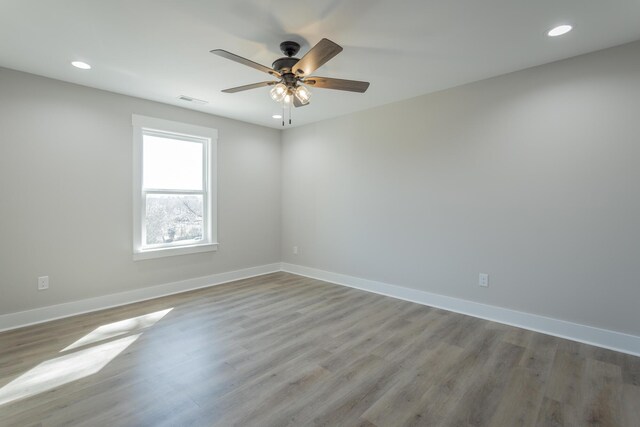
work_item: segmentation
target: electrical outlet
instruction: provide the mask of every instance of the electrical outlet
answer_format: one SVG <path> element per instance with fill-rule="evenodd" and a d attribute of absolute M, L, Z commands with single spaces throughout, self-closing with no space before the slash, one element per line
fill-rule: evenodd
<path fill-rule="evenodd" d="M 293 246 L 292 250 L 294 255 L 297 255 L 298 253 L 298 248 L 297 246 Z"/>
<path fill-rule="evenodd" d="M 484 287 L 488 287 L 489 285 L 489 275 L 485 273 L 480 273 L 479 276 L 479 283 L 478 281 L 479 286 Z"/>
<path fill-rule="evenodd" d="M 43 276 L 38 278 L 38 290 L 45 290 L 49 288 L 49 277 L 47 276 Z"/>

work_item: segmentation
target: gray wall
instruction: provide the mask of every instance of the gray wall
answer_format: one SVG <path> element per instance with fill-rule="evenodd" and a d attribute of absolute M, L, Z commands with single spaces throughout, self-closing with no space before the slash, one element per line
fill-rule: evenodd
<path fill-rule="evenodd" d="M 640 335 L 640 80 L 640 46 L 638 42 L 338 118 L 283 132 L 283 176 L 282 255 L 283 261 L 624 332 Z M 491 273 L 489 289 L 477 286 L 479 272 Z M 291 253 L 294 245 L 299 246 L 299 255 Z"/>
<path fill-rule="evenodd" d="M 640 220 L 640 46 L 638 42 L 283 132 L 183 109 L 7 70 L 0 68 L 0 314 L 19 311 L 280 261 L 289 262 L 624 332 L 640 335 Z M 132 262 L 131 113 L 213 127 L 219 129 L 219 252 Z M 50 275 L 51 290 L 36 292 L 36 277 Z M 491 273 L 490 288 L 477 287 L 478 272 Z M 292 255 L 292 246 L 299 246 L 299 255 Z"/>
<path fill-rule="evenodd" d="M 0 314 L 14 312 L 222 272 L 280 261 L 280 131 L 170 106 L 7 70 L 0 68 Z M 218 158 L 219 184 L 218 201 L 219 250 L 215 252 L 132 262 L 132 113 L 212 127 L 219 130 Z M 37 276 L 50 275 L 50 289 L 41 293 L 36 290 Z"/>

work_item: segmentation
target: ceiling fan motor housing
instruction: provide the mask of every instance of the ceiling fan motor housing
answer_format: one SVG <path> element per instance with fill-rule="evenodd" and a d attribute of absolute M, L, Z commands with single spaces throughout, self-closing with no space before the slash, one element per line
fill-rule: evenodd
<path fill-rule="evenodd" d="M 273 62 L 272 67 L 274 69 L 283 75 L 287 74 L 292 73 L 292 68 L 300 59 L 293 57 L 282 57 Z"/>
<path fill-rule="evenodd" d="M 287 56 L 280 58 L 273 62 L 272 67 L 274 69 L 284 76 L 286 74 L 292 73 L 292 67 L 300 60 L 294 57 L 300 49 L 300 44 L 296 42 L 292 41 L 285 41 L 280 44 L 280 48 L 283 53 Z"/>
<path fill-rule="evenodd" d="M 292 57 L 296 55 L 300 49 L 300 44 L 296 42 L 292 41 L 285 41 L 280 44 L 280 48 L 283 53 L 284 54 L 288 57 Z"/>

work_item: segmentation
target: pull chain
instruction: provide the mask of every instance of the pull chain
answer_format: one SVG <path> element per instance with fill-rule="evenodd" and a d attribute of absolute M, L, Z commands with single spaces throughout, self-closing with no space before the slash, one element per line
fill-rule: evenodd
<path fill-rule="evenodd" d="M 285 124 L 285 108 L 288 109 L 288 120 L 290 126 L 292 122 L 292 111 L 291 113 L 292 108 L 293 100 L 287 104 L 283 98 L 282 103 L 282 125 L 284 128 Z"/>

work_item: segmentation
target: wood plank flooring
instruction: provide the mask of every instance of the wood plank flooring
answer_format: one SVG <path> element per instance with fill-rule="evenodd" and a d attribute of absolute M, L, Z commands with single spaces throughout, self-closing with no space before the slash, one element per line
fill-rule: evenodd
<path fill-rule="evenodd" d="M 294 275 L 278 273 L 34 326 L 0 334 L 0 426 L 366 426 L 370 427 L 409 426 L 640 426 L 640 358 Z"/>

